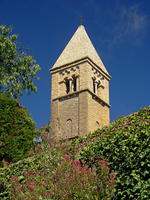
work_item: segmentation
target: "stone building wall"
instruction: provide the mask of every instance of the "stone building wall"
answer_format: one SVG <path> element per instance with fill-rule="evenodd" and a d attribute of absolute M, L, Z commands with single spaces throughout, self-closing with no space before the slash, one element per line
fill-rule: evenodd
<path fill-rule="evenodd" d="M 83 26 L 80 26 L 75 33 L 58 59 L 51 70 L 52 77 L 51 108 L 51 115 L 52 133 L 64 139 L 69 138 L 85 135 L 97 129 L 109 125 L 109 107 L 110 109 L 109 100 L 109 84 L 110 76 L 101 60 L 91 42 Z"/>

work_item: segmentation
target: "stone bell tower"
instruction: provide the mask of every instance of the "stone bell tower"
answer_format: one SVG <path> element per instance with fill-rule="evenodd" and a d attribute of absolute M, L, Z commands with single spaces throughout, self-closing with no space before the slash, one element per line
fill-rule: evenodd
<path fill-rule="evenodd" d="M 97 53 L 90 39 L 87 34 L 85 29 L 83 25 L 80 25 L 54 65 L 50 70 L 51 71 L 52 79 L 51 104 L 51 117 L 52 133 L 64 139 L 67 138 L 71 138 L 85 135 L 99 128 L 109 125 L 109 107 L 110 109 L 109 100 L 109 81 L 111 77 L 107 71 L 105 67 Z"/>

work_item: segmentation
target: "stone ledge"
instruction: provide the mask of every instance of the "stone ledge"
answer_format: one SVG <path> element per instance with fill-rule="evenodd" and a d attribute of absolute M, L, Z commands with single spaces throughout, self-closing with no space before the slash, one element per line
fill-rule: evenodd
<path fill-rule="evenodd" d="M 109 80 L 112 78 L 111 76 L 102 70 L 100 66 L 96 65 L 89 57 L 83 57 L 85 58 L 81 58 L 80 60 L 75 61 L 71 63 L 66 64 L 59 67 L 53 68 L 50 69 L 50 70 L 52 74 L 63 70 L 68 68 L 73 67 L 80 64 L 87 62 L 93 67 L 94 67 L 99 70 L 100 70 L 103 75 Z"/>
<path fill-rule="evenodd" d="M 61 100 L 65 100 L 71 98 L 77 97 L 80 93 L 85 92 L 87 92 L 92 95 L 92 98 L 97 101 L 103 106 L 106 106 L 110 108 L 111 107 L 110 104 L 109 104 L 103 100 L 98 96 L 94 93 L 88 89 L 85 89 L 78 91 L 64 95 L 56 98 L 52 99 L 52 101 Z"/>

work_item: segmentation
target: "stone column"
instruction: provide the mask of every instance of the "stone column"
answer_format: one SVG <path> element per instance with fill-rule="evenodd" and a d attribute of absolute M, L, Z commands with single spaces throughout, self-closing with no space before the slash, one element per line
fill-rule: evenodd
<path fill-rule="evenodd" d="M 73 92 L 73 81 L 71 77 L 69 80 L 69 93 L 72 92 Z"/>
<path fill-rule="evenodd" d="M 94 85 L 95 87 L 95 94 L 97 94 L 98 88 L 98 82 L 96 80 Z"/>

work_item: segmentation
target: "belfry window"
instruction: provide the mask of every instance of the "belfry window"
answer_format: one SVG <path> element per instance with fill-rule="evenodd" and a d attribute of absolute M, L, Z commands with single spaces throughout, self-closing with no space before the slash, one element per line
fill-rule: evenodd
<path fill-rule="evenodd" d="M 73 91 L 73 80 L 74 79 L 70 78 L 65 80 L 66 88 L 66 92 L 67 94 Z"/>
<path fill-rule="evenodd" d="M 93 81 L 93 91 L 96 95 L 97 94 L 98 88 L 98 83 L 94 78 Z"/>
<path fill-rule="evenodd" d="M 66 86 L 66 93 L 68 94 L 70 91 L 70 87 L 69 80 L 67 78 L 65 82 Z"/>
<path fill-rule="evenodd" d="M 77 91 L 77 77 L 73 77 L 73 83 L 72 81 L 73 85 L 73 90 L 74 92 Z"/>
<path fill-rule="evenodd" d="M 77 91 L 77 77 L 74 76 L 68 79 L 65 79 L 66 91 L 67 94 L 71 92 L 73 92 Z"/>

